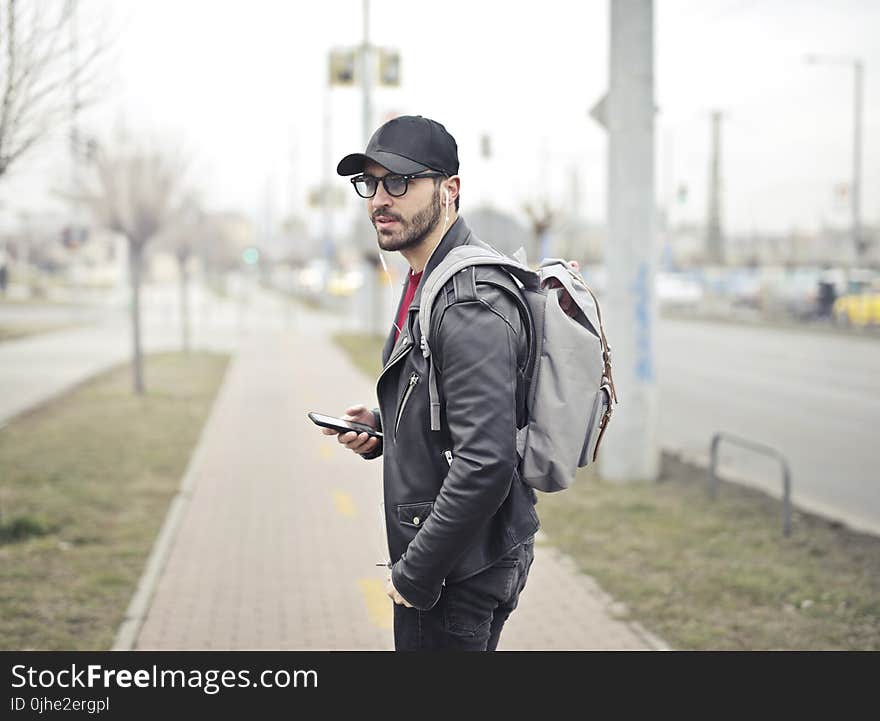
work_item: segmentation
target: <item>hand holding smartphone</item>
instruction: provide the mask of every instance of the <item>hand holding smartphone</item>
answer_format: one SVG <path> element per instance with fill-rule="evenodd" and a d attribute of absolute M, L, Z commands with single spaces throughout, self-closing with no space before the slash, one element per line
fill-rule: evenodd
<path fill-rule="evenodd" d="M 341 433 L 351 432 L 360 433 L 366 433 L 371 436 L 382 440 L 383 434 L 375 429 L 367 425 L 322 414 L 314 412 L 309 412 L 308 416 L 316 425 L 335 430 Z"/>

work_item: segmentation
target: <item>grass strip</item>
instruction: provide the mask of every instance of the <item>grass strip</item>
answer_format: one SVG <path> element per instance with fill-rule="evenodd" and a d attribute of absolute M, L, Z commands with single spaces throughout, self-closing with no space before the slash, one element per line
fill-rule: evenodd
<path fill-rule="evenodd" d="M 59 324 L 0 324 L 0 343 L 7 341 L 15 340 L 32 336 L 80 327 L 85 327 L 85 324 L 58 323 Z"/>
<path fill-rule="evenodd" d="M 146 394 L 138 398 L 131 392 L 131 372 L 128 363 L 99 376 L 63 396 L 10 421 L 0 432 L 0 648 L 10 650 L 97 650 L 109 648 L 144 567 L 148 555 L 198 439 L 229 360 L 224 354 L 153 354 L 145 359 Z"/>

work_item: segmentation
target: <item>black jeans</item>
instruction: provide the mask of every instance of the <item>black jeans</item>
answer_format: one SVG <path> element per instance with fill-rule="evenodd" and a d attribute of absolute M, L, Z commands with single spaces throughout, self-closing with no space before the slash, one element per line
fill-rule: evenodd
<path fill-rule="evenodd" d="M 534 555 L 534 539 L 530 538 L 487 569 L 460 582 L 445 585 L 437 604 L 427 612 L 394 604 L 394 632 L 395 650 L 435 650 L 492 651 L 496 650 L 504 624 L 516 606 L 527 579 Z"/>

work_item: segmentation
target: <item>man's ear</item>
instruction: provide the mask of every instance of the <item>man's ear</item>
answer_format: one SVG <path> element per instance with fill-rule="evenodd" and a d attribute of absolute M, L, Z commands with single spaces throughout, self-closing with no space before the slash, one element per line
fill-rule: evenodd
<path fill-rule="evenodd" d="M 449 205 L 454 207 L 455 201 L 458 197 L 460 190 L 460 177 L 457 175 L 453 175 L 446 179 L 445 183 L 446 183 L 445 187 L 449 190 Z"/>

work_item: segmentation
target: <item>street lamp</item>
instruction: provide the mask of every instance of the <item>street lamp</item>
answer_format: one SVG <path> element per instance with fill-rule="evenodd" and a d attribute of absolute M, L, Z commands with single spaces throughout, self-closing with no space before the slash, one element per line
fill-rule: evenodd
<path fill-rule="evenodd" d="M 862 240 L 861 223 L 861 167 L 862 145 L 862 105 L 864 74 L 864 66 L 861 59 L 847 56 L 832 56 L 811 54 L 806 56 L 806 62 L 810 64 L 841 65 L 851 66 L 854 71 L 853 147 L 852 181 L 851 186 L 852 240 L 857 260 L 862 260 L 867 244 Z"/>

